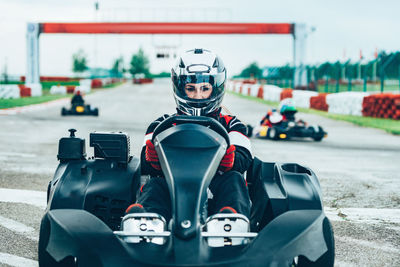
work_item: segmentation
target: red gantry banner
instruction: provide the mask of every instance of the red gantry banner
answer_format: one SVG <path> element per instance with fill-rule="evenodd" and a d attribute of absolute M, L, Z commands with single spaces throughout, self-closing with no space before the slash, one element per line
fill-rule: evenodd
<path fill-rule="evenodd" d="M 55 33 L 90 34 L 293 34 L 293 24 L 287 23 L 138 23 L 133 23 L 40 23 L 40 33 Z"/>

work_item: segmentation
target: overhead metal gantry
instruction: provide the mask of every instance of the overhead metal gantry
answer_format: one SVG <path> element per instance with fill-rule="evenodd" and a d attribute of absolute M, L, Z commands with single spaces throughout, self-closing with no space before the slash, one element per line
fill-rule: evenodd
<path fill-rule="evenodd" d="M 38 88 L 32 91 L 32 95 L 41 95 L 39 67 L 39 38 L 40 34 L 137 34 L 289 34 L 293 36 L 294 40 L 294 47 L 293 63 L 295 67 L 294 82 L 294 86 L 306 85 L 306 75 L 305 66 L 307 29 L 305 24 L 279 23 L 204 23 L 184 22 L 175 23 L 171 22 L 165 23 L 138 22 L 126 23 L 117 23 L 92 22 L 88 23 L 28 23 L 27 28 L 27 65 L 26 84 L 30 84 L 32 88 Z"/>

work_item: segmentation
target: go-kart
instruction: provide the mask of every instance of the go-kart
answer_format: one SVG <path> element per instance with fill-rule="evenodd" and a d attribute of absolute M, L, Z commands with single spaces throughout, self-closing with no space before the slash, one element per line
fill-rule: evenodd
<path fill-rule="evenodd" d="M 282 116 L 278 114 L 277 115 L 273 114 L 269 119 L 256 129 L 253 130 L 249 125 L 247 129 L 251 129 L 251 132 L 255 131 L 255 136 L 259 138 L 269 139 L 276 140 L 287 140 L 293 138 L 311 138 L 315 141 L 321 141 L 325 137 L 327 137 L 327 132 L 325 132 L 321 126 L 308 126 L 307 123 L 301 120 L 295 120 L 293 115 L 291 118 L 284 120 Z"/>
<path fill-rule="evenodd" d="M 72 128 L 70 137 L 60 138 L 58 156 L 60 163 L 48 187 L 48 204 L 41 223 L 38 252 L 39 266 L 334 266 L 334 239 L 331 225 L 323 210 L 320 185 L 316 176 L 310 169 L 293 163 L 277 163 L 263 162 L 256 157 L 247 173 L 247 180 L 252 206 L 249 220 L 239 214 L 218 214 L 205 219 L 204 209 L 207 198 L 206 190 L 229 144 L 228 134 L 219 122 L 211 118 L 190 116 L 172 116 L 158 125 L 153 134 L 153 140 L 170 193 L 173 219 L 168 223 L 155 213 L 140 213 L 124 215 L 124 210 L 135 201 L 140 184 L 140 163 L 138 158 L 129 156 L 129 137 L 123 133 L 90 133 L 90 146 L 94 148 L 94 157 L 86 158 L 84 139 L 76 137 Z M 245 231 L 236 231 L 244 226 L 249 228 Z M 132 231 L 137 225 L 141 230 Z"/>
<path fill-rule="evenodd" d="M 63 116 L 72 115 L 88 115 L 97 116 L 99 115 L 99 111 L 98 108 L 92 108 L 89 104 L 85 104 L 81 103 L 83 104 L 72 104 L 70 109 L 66 108 L 67 107 L 62 107 L 61 111 L 61 115 Z"/>

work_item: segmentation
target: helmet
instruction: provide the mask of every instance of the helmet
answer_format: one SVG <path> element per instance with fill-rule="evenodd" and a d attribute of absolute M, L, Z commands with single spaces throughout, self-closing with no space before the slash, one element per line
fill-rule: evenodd
<path fill-rule="evenodd" d="M 281 114 L 288 113 L 293 113 L 297 112 L 296 108 L 295 107 L 294 102 L 292 98 L 286 98 L 281 101 L 278 108 Z"/>
<path fill-rule="evenodd" d="M 222 60 L 215 54 L 210 51 L 203 49 L 193 49 L 186 52 L 179 58 L 175 67 L 171 69 L 171 75 L 175 100 L 178 110 L 187 115 L 193 115 L 198 116 L 207 115 L 217 110 L 220 106 L 225 92 L 226 70 Z M 186 84 L 193 83 L 204 83 L 202 82 L 210 83 L 212 87 L 212 92 L 206 99 L 197 99 L 189 98 L 185 91 Z"/>

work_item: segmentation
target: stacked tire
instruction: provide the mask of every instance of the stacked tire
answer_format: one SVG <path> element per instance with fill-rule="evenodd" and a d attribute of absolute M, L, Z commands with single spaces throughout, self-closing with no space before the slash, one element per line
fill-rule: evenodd
<path fill-rule="evenodd" d="M 383 94 L 377 94 L 364 97 L 364 100 L 362 105 L 363 109 L 362 112 L 363 116 L 367 116 L 381 118 L 389 118 L 393 119 L 398 120 L 400 119 L 400 94 L 385 93 Z"/>

